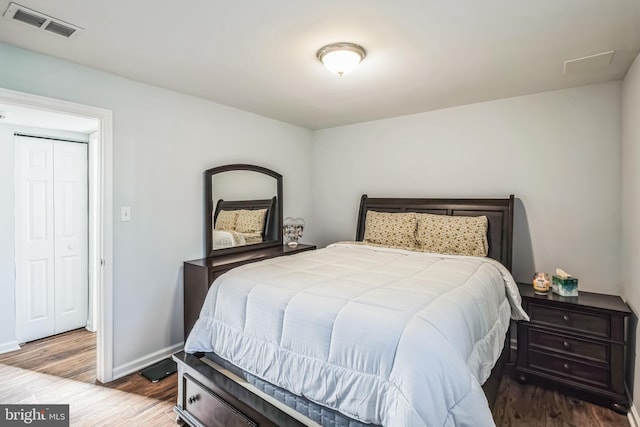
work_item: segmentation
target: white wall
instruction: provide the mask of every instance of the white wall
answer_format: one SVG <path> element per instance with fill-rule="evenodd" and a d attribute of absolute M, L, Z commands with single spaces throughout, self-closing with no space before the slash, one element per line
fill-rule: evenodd
<path fill-rule="evenodd" d="M 0 44 L 0 87 L 113 110 L 113 137 L 114 275 L 114 368 L 125 367 L 140 358 L 182 342 L 182 263 L 186 260 L 202 257 L 204 253 L 203 222 L 203 170 L 229 163 L 253 163 L 281 172 L 284 184 L 284 214 L 309 217 L 310 211 L 311 131 L 207 101 L 125 79 L 114 75 L 47 56 Z M 0 244 L 0 290 L 2 294 L 0 309 L 13 300 L 13 275 L 8 266 L 14 261 L 12 252 Z M 4 201 L 12 199 L 12 172 L 0 167 L 0 194 L 4 218 L 14 207 Z M 14 326 L 13 311 L 0 310 L 0 339 L 10 339 Z M 118 222 L 120 206 L 131 206 L 132 222 Z M 2 240 L 12 240 L 13 229 L 2 222 Z M 10 148 L 0 143 L 0 155 L 4 158 Z"/>
<path fill-rule="evenodd" d="M 182 341 L 182 261 L 203 256 L 203 170 L 226 163 L 254 163 L 278 171 L 284 175 L 284 216 L 303 217 L 308 222 L 303 240 L 323 245 L 338 240 L 354 239 L 359 195 L 425 197 L 504 197 L 513 192 L 518 199 L 515 224 L 514 271 L 517 279 L 529 281 L 534 270 L 551 272 L 557 265 L 579 276 L 581 289 L 610 293 L 620 292 L 620 160 L 621 82 L 615 82 L 482 103 L 325 130 L 315 132 L 39 54 L 0 44 L 0 87 L 102 107 L 113 111 L 114 213 L 114 364 L 116 368 Z M 13 311 L 8 308 L 13 299 L 13 250 L 0 242 L 0 346 L 11 337 L 14 327 Z M 625 80 L 625 118 L 638 113 L 638 64 Z M 12 201 L 13 172 L 0 167 L 0 198 Z M 626 155 L 638 154 L 638 129 L 630 131 L 625 130 Z M 0 220 L 1 241 L 12 240 L 13 225 Z M 117 221 L 120 206 L 132 206 L 132 222 Z M 625 178 L 627 190 L 640 188 L 640 173 Z M 11 149 L 0 141 L 0 156 L 13 158 Z M 625 217 L 630 221 L 640 210 L 625 205 Z M 14 208 L 3 202 L 2 218 Z"/>
<path fill-rule="evenodd" d="M 13 132 L 3 125 L 0 129 L 0 197 L 2 198 L 4 207 L 0 209 L 0 341 L 0 351 L 6 351 L 15 348 L 15 304 L 14 281 L 15 276 L 14 269 L 14 229 L 15 225 L 13 208 L 14 204 L 14 196 L 13 161 L 14 157 L 13 140 Z M 10 137 L 11 143 L 5 141 Z M 11 163 L 7 167 L 7 162 Z"/>
<path fill-rule="evenodd" d="M 535 271 L 553 272 L 558 266 L 578 277 L 580 289 L 619 294 L 620 216 L 620 117 L 621 82 L 611 82 L 596 85 L 523 96 L 323 130 L 314 132 L 312 194 L 314 226 L 307 227 L 307 240 L 323 245 L 334 241 L 354 239 L 359 199 L 364 192 L 373 197 L 505 197 L 513 193 L 518 200 L 516 204 L 513 260 L 516 279 L 529 282 Z"/>
<path fill-rule="evenodd" d="M 622 89 L 622 231 L 622 280 L 623 296 L 637 315 L 640 309 L 640 155 L 640 56 L 638 56 L 624 78 Z M 640 398 L 640 369 L 635 368 L 634 393 L 636 403 Z M 636 354 L 638 353 L 640 340 L 636 334 Z"/>

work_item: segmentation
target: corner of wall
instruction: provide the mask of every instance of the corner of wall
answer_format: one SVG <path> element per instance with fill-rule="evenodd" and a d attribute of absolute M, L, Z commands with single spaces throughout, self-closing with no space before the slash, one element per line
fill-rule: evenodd
<path fill-rule="evenodd" d="M 135 360 L 113 368 L 113 373 L 112 380 L 118 379 L 127 375 L 138 371 L 152 364 L 160 361 L 183 349 L 184 343 L 183 342 L 167 347 L 139 358 Z"/>

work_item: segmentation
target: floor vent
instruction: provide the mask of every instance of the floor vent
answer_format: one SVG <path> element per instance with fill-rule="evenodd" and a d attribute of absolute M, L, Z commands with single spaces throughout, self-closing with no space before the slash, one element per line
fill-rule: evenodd
<path fill-rule="evenodd" d="M 65 22 L 37 11 L 30 9 L 26 7 L 12 2 L 9 5 L 3 16 L 7 19 L 18 21 L 39 29 L 45 31 L 67 38 L 71 38 L 75 36 L 84 29 L 82 28 Z"/>

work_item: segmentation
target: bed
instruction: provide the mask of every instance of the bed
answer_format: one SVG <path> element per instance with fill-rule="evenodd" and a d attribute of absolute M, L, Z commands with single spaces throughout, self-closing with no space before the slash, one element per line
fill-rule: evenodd
<path fill-rule="evenodd" d="M 196 382 L 195 387 L 216 389 L 210 394 L 221 397 L 223 422 L 212 420 L 210 425 L 230 425 L 230 419 L 242 425 L 318 425 L 356 426 L 493 425 L 488 404 L 494 399 L 505 353 L 510 318 L 525 319 L 513 278 L 510 274 L 513 213 L 513 196 L 507 199 L 423 199 L 369 198 L 365 195 L 361 200 L 355 243 L 337 243 L 324 249 L 239 267 L 219 278 L 211 288 L 200 317 L 178 358 L 199 368 L 200 374 L 212 368 L 210 380 L 206 385 Z M 414 215 L 441 216 L 485 218 L 485 256 L 444 255 L 380 244 L 373 239 L 371 219 L 377 215 L 400 214 Z M 176 410 L 189 421 L 187 392 L 181 392 Z M 201 410 L 199 419 L 216 411 Z M 296 409 L 290 412 L 278 402 Z M 257 423 L 256 414 L 265 415 Z"/>
<path fill-rule="evenodd" d="M 258 200 L 237 200 L 231 201 L 220 199 L 217 202 L 213 212 L 212 241 L 212 249 L 220 249 L 258 243 L 271 240 L 277 240 L 277 215 L 275 215 L 276 203 L 276 196 L 270 199 Z M 226 215 L 240 212 L 247 213 L 247 211 L 252 212 L 263 212 L 264 216 L 260 221 L 261 223 L 259 227 L 248 229 L 236 229 L 236 220 L 231 221 L 231 224 L 224 223 L 218 219 Z"/>

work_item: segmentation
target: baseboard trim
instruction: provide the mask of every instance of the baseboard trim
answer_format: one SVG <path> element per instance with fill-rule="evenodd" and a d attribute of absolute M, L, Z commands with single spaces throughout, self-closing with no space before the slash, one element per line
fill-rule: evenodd
<path fill-rule="evenodd" d="M 7 353 L 13 351 L 19 350 L 20 348 L 18 341 L 9 341 L 11 342 L 1 343 L 0 346 L 0 354 Z"/>
<path fill-rule="evenodd" d="M 628 413 L 628 419 L 631 427 L 640 427 L 640 415 L 637 410 L 634 404 L 632 403 L 630 407 L 630 409 Z"/>
<path fill-rule="evenodd" d="M 91 320 L 88 320 L 86 324 L 85 329 L 90 332 L 97 332 L 97 327 L 95 327 Z"/>
<path fill-rule="evenodd" d="M 185 343 L 181 343 L 165 348 L 120 366 L 113 368 L 113 374 L 112 381 L 117 379 L 138 371 L 152 364 L 164 359 L 173 354 L 183 349 Z"/>

